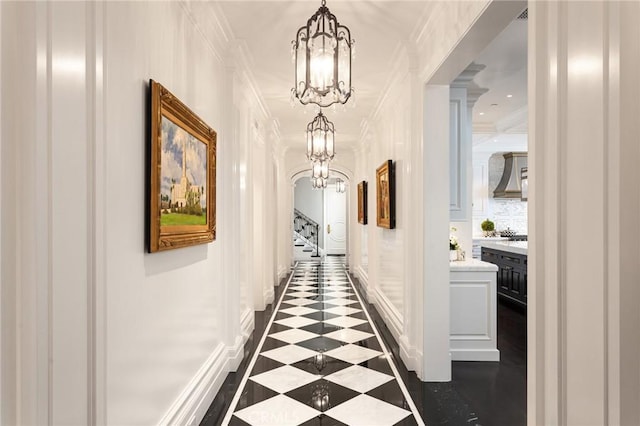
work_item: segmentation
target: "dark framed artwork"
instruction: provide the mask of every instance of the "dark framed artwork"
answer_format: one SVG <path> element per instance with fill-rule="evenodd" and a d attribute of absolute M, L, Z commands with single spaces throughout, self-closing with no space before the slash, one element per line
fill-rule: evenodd
<path fill-rule="evenodd" d="M 395 177 L 392 160 L 386 160 L 376 171 L 376 206 L 377 226 L 389 229 L 395 229 Z"/>
<path fill-rule="evenodd" d="M 184 104 L 159 83 L 151 80 L 150 161 L 149 252 L 154 252 L 207 243 L 215 240 L 216 228 L 216 132 L 206 124 Z"/>
<path fill-rule="evenodd" d="M 358 184 L 358 223 L 365 225 L 367 224 L 367 210 L 368 206 L 367 204 L 368 190 L 366 181 L 363 181 Z"/>

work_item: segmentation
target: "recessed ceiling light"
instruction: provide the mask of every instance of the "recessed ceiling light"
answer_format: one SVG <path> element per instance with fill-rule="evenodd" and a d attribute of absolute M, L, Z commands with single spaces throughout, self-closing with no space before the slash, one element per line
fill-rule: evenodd
<path fill-rule="evenodd" d="M 480 112 L 479 115 L 481 116 L 485 114 L 484 112 Z"/>
<path fill-rule="evenodd" d="M 507 97 L 507 98 L 511 98 L 514 96 L 512 94 L 508 94 Z"/>

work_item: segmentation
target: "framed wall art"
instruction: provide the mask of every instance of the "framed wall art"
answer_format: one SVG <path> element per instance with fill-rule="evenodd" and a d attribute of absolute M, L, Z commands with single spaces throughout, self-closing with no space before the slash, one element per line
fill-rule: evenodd
<path fill-rule="evenodd" d="M 206 124 L 184 104 L 159 83 L 151 80 L 150 154 L 149 216 L 149 252 L 154 252 L 207 243 L 215 240 L 216 228 L 216 132 Z"/>
<path fill-rule="evenodd" d="M 360 224 L 367 225 L 367 199 L 368 193 L 367 195 L 368 190 L 366 181 L 363 181 L 358 184 L 358 221 Z"/>
<path fill-rule="evenodd" d="M 395 177 L 392 160 L 386 160 L 376 171 L 376 206 L 377 226 L 389 229 L 395 229 Z"/>

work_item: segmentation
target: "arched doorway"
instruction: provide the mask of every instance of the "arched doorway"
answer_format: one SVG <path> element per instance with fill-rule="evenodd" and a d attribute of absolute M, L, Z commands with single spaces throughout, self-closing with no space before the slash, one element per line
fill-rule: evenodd
<path fill-rule="evenodd" d="M 313 258 L 323 258 L 328 255 L 333 256 L 343 256 L 347 257 L 349 244 L 349 227 L 348 223 L 350 199 L 349 173 L 331 168 L 327 188 L 319 189 L 312 188 L 309 169 L 296 172 L 291 178 L 293 188 L 292 237 L 292 261 L 307 260 Z M 343 190 L 339 191 L 338 180 L 342 181 Z"/>

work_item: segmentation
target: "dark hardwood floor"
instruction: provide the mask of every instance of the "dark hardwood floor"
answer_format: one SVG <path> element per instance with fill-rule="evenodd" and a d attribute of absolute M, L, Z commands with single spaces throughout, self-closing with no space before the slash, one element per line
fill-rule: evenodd
<path fill-rule="evenodd" d="M 394 361 L 426 425 L 526 426 L 526 310 L 506 301 L 498 300 L 498 345 L 501 355 L 501 362 L 453 362 L 452 371 L 452 382 L 446 383 L 420 382 L 414 372 L 407 371 L 399 357 L 399 347 L 373 305 L 368 305 L 369 312 L 384 341 L 392 353 Z M 262 312 L 256 312 L 255 329 L 246 344 L 244 358 L 237 372 L 229 374 L 201 424 L 207 426 L 219 425 L 222 420 L 243 376 L 249 362 L 272 314 L 274 306 L 270 305 Z M 276 289 L 275 300 L 278 300 L 286 283 L 284 279 Z M 357 289 L 360 290 L 359 282 L 352 277 Z"/>

